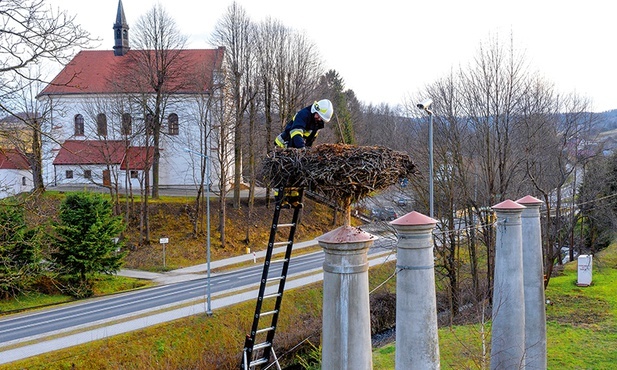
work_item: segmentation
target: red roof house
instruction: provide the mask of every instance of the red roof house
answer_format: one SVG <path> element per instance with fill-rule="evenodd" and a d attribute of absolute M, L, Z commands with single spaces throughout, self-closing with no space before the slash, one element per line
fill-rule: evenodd
<path fill-rule="evenodd" d="M 5 170 L 29 170 L 30 166 L 27 158 L 20 152 L 16 149 L 0 149 L 0 169 Z"/>

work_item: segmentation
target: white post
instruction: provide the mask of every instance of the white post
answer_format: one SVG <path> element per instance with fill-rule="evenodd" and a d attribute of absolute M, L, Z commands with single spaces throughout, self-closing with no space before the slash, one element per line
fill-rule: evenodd
<path fill-rule="evenodd" d="M 323 370 L 372 369 L 372 352 L 369 299 L 368 268 L 368 250 L 376 238 L 372 235 L 364 232 L 354 227 L 343 226 L 319 237 L 318 241 L 325 253 L 323 291 L 322 367 Z"/>
<path fill-rule="evenodd" d="M 397 257 L 396 316 L 396 339 L 395 370 L 417 369 L 421 370 L 440 369 L 437 315 L 433 249 L 432 242 L 432 232 L 438 221 L 414 211 L 390 223 L 398 233 Z"/>
<path fill-rule="evenodd" d="M 507 200 L 492 207 L 497 215 L 493 297 L 492 312 L 491 355 L 490 367 L 492 370 L 515 369 L 524 368 L 525 340 L 525 302 L 523 282 L 522 232 L 521 219 L 522 212 L 525 207 L 511 200 Z"/>

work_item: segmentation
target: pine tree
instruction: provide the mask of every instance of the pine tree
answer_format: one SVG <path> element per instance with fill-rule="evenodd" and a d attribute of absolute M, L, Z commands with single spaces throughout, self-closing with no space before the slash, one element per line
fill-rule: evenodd
<path fill-rule="evenodd" d="M 40 246 L 37 229 L 30 229 L 25 221 L 24 210 L 24 206 L 4 203 L 0 205 L 0 297 L 5 299 L 13 297 L 22 292 L 27 291 L 36 280 L 40 271 Z"/>
<path fill-rule="evenodd" d="M 75 193 L 67 196 L 61 205 L 59 215 L 59 223 L 55 227 L 55 243 L 56 250 L 52 255 L 54 261 L 61 270 L 70 277 L 76 280 L 81 287 L 88 287 L 88 279 L 90 275 L 102 273 L 109 274 L 117 272 L 121 266 L 124 254 L 116 251 L 122 244 L 117 244 L 114 239 L 119 236 L 125 227 L 121 216 L 114 216 L 111 201 L 104 198 L 101 194 L 87 193 Z"/>

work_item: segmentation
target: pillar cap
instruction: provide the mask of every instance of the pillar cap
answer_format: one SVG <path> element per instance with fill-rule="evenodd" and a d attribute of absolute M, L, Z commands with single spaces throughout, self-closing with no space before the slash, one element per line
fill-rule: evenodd
<path fill-rule="evenodd" d="M 390 222 L 391 225 L 406 226 L 437 225 L 437 220 L 427 216 L 415 211 L 406 214 Z"/>
<path fill-rule="evenodd" d="M 317 238 L 318 242 L 333 244 L 354 243 L 360 242 L 364 242 L 378 239 L 375 235 L 365 232 L 360 229 L 356 227 L 346 226 L 342 226 L 325 234 Z"/>
<path fill-rule="evenodd" d="M 516 202 L 523 205 L 539 205 L 545 202 L 543 202 L 543 201 L 530 195 L 528 195 L 524 197 L 517 200 Z"/>
<path fill-rule="evenodd" d="M 510 211 L 521 210 L 525 209 L 526 207 L 513 201 L 509 199 L 506 200 L 496 205 L 492 206 L 493 209 L 496 210 Z"/>

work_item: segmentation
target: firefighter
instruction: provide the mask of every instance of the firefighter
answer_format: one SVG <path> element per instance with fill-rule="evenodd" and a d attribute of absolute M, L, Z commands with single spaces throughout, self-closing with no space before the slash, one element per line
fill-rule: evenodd
<path fill-rule="evenodd" d="M 317 134 L 319 129 L 323 128 L 325 123 L 329 122 L 333 114 L 333 106 L 330 100 L 324 99 L 313 103 L 313 104 L 298 111 L 290 122 L 286 126 L 284 130 L 275 140 L 276 145 L 283 148 L 298 148 L 311 147 Z"/>

